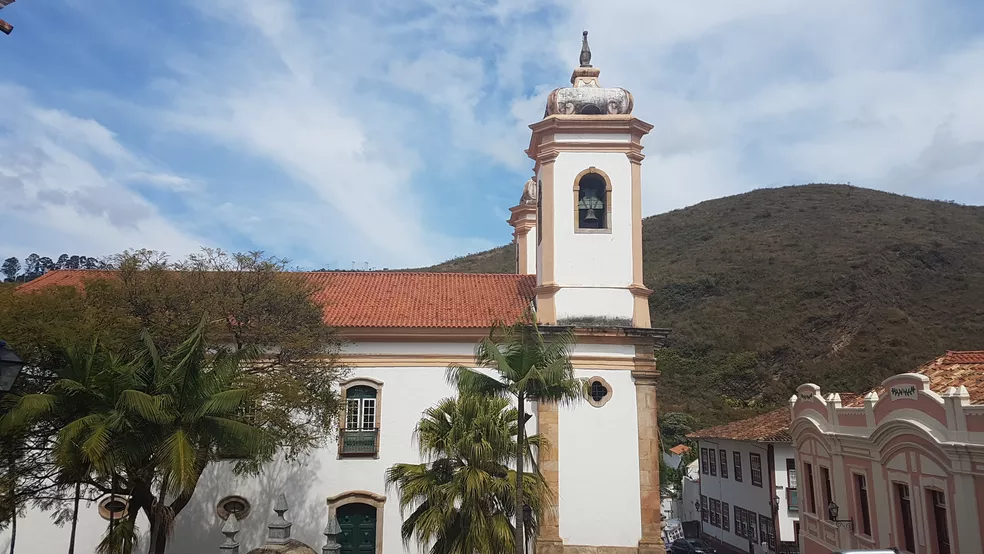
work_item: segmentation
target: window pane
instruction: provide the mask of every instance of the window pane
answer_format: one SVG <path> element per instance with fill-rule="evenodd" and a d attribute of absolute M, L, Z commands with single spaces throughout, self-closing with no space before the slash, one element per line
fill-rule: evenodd
<path fill-rule="evenodd" d="M 903 530 L 903 547 L 910 552 L 915 552 L 915 548 L 914 531 L 913 526 L 911 501 L 909 495 L 909 489 L 907 485 L 896 482 L 896 494 L 898 499 L 899 513 Z"/>
<path fill-rule="evenodd" d="M 828 507 L 832 500 L 832 490 L 829 470 L 825 467 L 821 467 L 821 478 L 823 482 L 823 495 L 822 499 L 823 519 L 830 519 L 829 514 Z"/>
<path fill-rule="evenodd" d="M 750 453 L 750 463 L 751 481 L 754 486 L 762 487 L 762 475 L 761 456 L 756 453 Z"/>
<path fill-rule="evenodd" d="M 363 404 L 362 409 L 363 410 L 362 417 L 362 429 L 375 429 L 375 398 L 367 398 L 362 400 Z"/>
<path fill-rule="evenodd" d="M 805 464 L 806 476 L 806 481 L 805 485 L 807 488 L 808 497 L 807 512 L 815 514 L 816 512 L 816 500 L 814 486 L 814 477 L 812 464 Z"/>
<path fill-rule="evenodd" d="M 721 478 L 728 478 L 728 463 L 726 450 L 721 449 L 719 452 L 719 457 L 721 473 Z"/>
<path fill-rule="evenodd" d="M 861 531 L 864 535 L 871 536 L 871 529 L 870 510 L 868 500 L 868 494 L 866 484 L 866 479 L 864 475 L 856 474 L 855 479 L 859 508 L 861 516 Z"/>
<path fill-rule="evenodd" d="M 347 401 L 346 418 L 346 429 L 358 429 L 359 425 L 359 413 L 360 401 L 357 399 L 350 399 Z"/>
<path fill-rule="evenodd" d="M 950 554 L 951 550 L 950 539 L 948 529 L 947 513 L 945 496 L 942 491 L 935 490 L 931 490 L 933 508 L 934 524 L 936 532 L 937 546 L 937 550 L 938 554 Z"/>

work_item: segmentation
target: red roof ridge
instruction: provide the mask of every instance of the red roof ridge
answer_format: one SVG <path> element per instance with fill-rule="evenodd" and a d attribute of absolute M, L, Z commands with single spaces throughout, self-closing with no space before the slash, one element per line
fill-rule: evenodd
<path fill-rule="evenodd" d="M 775 410 L 744 419 L 695 431 L 687 435 L 688 438 L 703 439 L 720 439 L 742 441 L 771 442 L 791 442 L 792 438 L 789 431 L 792 420 L 791 409 L 787 406 Z"/>
<path fill-rule="evenodd" d="M 316 288 L 312 298 L 322 306 L 325 322 L 335 327 L 416 328 L 489 328 L 497 321 L 511 323 L 524 317 L 535 294 L 536 275 L 432 272 L 348 271 L 288 272 L 303 277 Z M 17 291 L 30 292 L 50 286 L 68 286 L 82 288 L 86 274 L 96 278 L 112 276 L 116 270 L 54 270 L 18 287 Z"/>

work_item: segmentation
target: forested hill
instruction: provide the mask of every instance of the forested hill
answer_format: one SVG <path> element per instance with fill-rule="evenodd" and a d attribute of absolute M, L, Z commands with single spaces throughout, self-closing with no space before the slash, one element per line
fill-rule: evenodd
<path fill-rule="evenodd" d="M 849 186 L 818 184 L 761 190 L 710 201 L 643 220 L 646 285 L 655 291 L 650 300 L 654 326 L 673 328 L 669 348 L 660 354 L 662 410 L 693 412 L 704 425 L 732 419 L 786 402 L 797 384 L 812 380 L 827 390 L 858 391 L 895 372 L 908 371 L 948 350 L 984 348 L 984 208 L 917 199 Z M 428 271 L 514 272 L 514 248 L 507 246 L 436 265 Z"/>

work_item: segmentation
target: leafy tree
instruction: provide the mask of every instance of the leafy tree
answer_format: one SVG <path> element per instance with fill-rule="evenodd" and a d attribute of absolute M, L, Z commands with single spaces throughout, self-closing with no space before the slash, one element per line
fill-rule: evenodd
<path fill-rule="evenodd" d="M 118 269 L 113 275 L 95 274 L 84 281 L 84 291 L 71 287 L 50 287 L 27 295 L 0 288 L 0 333 L 28 364 L 16 385 L 19 394 L 46 394 L 59 377 L 65 359 L 59 353 L 71 347 L 86 348 L 97 334 L 106 352 L 130 352 L 134 338 L 146 331 L 163 358 L 183 345 L 189 328 L 198 325 L 204 313 L 228 315 L 207 322 L 204 336 L 209 348 L 228 349 L 234 352 L 254 350 L 276 353 L 256 359 L 238 371 L 236 385 L 248 391 L 252 399 L 251 424 L 270 432 L 285 455 L 291 458 L 325 442 L 333 433 L 341 403 L 333 387 L 346 372 L 335 361 L 340 341 L 323 320 L 322 307 L 314 299 L 315 290 L 299 275 L 286 271 L 287 261 L 257 253 L 231 254 L 209 249 L 175 264 L 162 254 L 150 251 L 125 252 L 112 260 Z M 9 520 L 14 506 L 22 507 L 28 503 L 66 516 L 58 520 L 69 521 L 74 494 L 72 484 L 59 479 L 60 471 L 45 439 L 54 435 L 57 428 L 38 428 L 21 440 L 0 435 L 0 450 L 6 453 L 9 445 L 16 445 L 18 460 L 33 460 L 30 471 L 18 469 L 9 479 L 16 483 L 16 495 L 0 495 L 0 525 Z M 258 469 L 259 460 L 246 458 L 240 465 L 241 470 Z M 91 478 L 82 487 L 104 487 L 108 493 L 111 486 Z"/>
<path fill-rule="evenodd" d="M 664 451 L 680 444 L 685 444 L 689 442 L 686 435 L 697 429 L 698 422 L 695 416 L 688 413 L 673 412 L 664 414 L 659 417 L 660 438 Z"/>
<path fill-rule="evenodd" d="M 41 258 L 37 253 L 32 253 L 24 260 L 24 268 L 25 280 L 31 280 L 41 275 L 42 275 L 41 264 Z"/>
<path fill-rule="evenodd" d="M 131 510 L 122 526 L 109 532 L 104 550 L 129 554 L 136 543 L 132 533 L 137 515 L 141 510 L 150 522 L 149 554 L 163 554 L 175 518 L 189 501 L 206 466 L 224 453 L 232 453 L 258 463 L 271 459 L 276 444 L 271 435 L 250 417 L 255 399 L 240 385 L 242 369 L 254 359 L 257 349 L 244 349 L 233 352 L 220 349 L 212 355 L 206 336 L 207 322 L 205 318 L 173 352 L 163 356 L 148 332 L 143 333 L 143 347 L 125 359 L 98 351 L 97 342 L 86 356 L 69 355 L 69 362 L 47 393 L 22 396 L 6 418 L 12 426 L 22 426 L 50 418 L 65 423 L 54 439 L 53 450 L 56 462 L 65 472 L 84 473 L 95 484 L 112 482 L 111 492 L 130 495 Z"/>
<path fill-rule="evenodd" d="M 516 528 L 510 520 L 515 515 L 517 474 L 508 468 L 518 452 L 523 452 L 527 461 L 533 461 L 530 451 L 518 442 L 518 413 L 505 398 L 470 395 L 445 399 L 426 411 L 417 426 L 415 434 L 420 453 L 428 462 L 420 464 L 397 464 L 388 469 L 386 476 L 387 485 L 398 488 L 401 511 L 405 517 L 401 530 L 406 547 L 413 537 L 422 548 L 429 547 L 430 554 L 498 554 L 514 550 Z M 523 495 L 530 510 L 524 517 L 527 537 L 532 537 L 542 514 L 543 503 L 548 491 L 544 480 L 538 472 L 522 475 Z M 526 439 L 532 446 L 541 442 L 536 435 Z"/>
<path fill-rule="evenodd" d="M 523 489 L 520 485 L 524 471 L 524 456 L 519 451 L 525 443 L 525 425 L 530 416 L 526 412 L 527 401 L 570 403 L 580 401 L 585 382 L 575 378 L 569 352 L 576 339 L 571 329 L 553 333 L 549 340 L 541 333 L 534 319 L 531 324 L 519 323 L 508 326 L 497 324 L 491 330 L 489 336 L 482 340 L 476 348 L 476 360 L 479 366 L 495 370 L 498 374 L 498 379 L 464 366 L 453 364 L 447 367 L 447 380 L 457 386 L 460 393 L 500 397 L 513 397 L 517 398 L 518 428 L 516 464 L 516 513 L 523 513 Z M 523 525 L 519 519 L 515 529 L 515 552 L 525 554 Z"/>
<path fill-rule="evenodd" d="M 14 281 L 20 271 L 21 265 L 17 257 L 10 257 L 5 260 L 0 268 L 0 272 L 2 272 L 6 279 L 6 281 Z"/>

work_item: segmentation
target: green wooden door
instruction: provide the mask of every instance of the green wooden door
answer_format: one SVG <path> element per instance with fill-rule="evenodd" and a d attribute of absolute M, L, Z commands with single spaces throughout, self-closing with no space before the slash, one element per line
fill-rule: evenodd
<path fill-rule="evenodd" d="M 342 531 L 338 541 L 342 546 L 341 550 L 342 554 L 373 554 L 376 549 L 376 534 L 377 516 L 375 507 L 359 503 L 354 503 L 340 506 L 335 513 Z"/>

